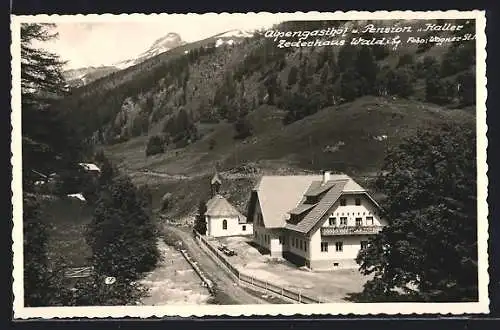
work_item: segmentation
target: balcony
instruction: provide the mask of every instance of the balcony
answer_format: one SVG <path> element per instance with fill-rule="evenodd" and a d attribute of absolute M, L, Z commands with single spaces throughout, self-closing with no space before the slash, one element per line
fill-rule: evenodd
<path fill-rule="evenodd" d="M 351 235 L 365 235 L 376 234 L 382 230 L 383 226 L 349 226 L 335 227 L 332 226 L 328 227 L 321 227 L 321 236 L 330 236 Z"/>

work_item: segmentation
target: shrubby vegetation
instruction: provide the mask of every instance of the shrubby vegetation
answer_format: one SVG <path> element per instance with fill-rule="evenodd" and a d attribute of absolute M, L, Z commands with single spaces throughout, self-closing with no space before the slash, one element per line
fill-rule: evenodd
<path fill-rule="evenodd" d="M 373 236 L 367 249 L 361 251 L 357 259 L 362 273 L 374 275 L 374 278 L 366 283 L 363 293 L 355 298 L 362 301 L 393 301 L 397 300 L 432 301 L 475 301 L 478 297 L 478 284 L 476 172 L 476 134 L 473 126 L 457 125 L 444 125 L 433 131 L 420 131 L 389 152 L 377 183 L 378 187 L 387 197 L 384 206 L 384 216 L 391 222 L 379 235 Z"/>

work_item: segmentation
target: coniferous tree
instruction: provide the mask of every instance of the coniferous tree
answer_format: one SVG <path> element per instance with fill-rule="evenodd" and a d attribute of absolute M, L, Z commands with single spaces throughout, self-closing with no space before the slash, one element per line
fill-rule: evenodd
<path fill-rule="evenodd" d="M 138 279 L 142 273 L 151 270 L 159 259 L 159 252 L 156 245 L 156 229 L 152 220 L 147 198 L 135 187 L 127 176 L 120 175 L 113 178 L 110 185 L 102 190 L 94 212 L 94 217 L 88 227 L 86 240 L 92 250 L 91 260 L 97 274 L 104 276 L 112 276 L 123 282 L 130 282 Z"/>
<path fill-rule="evenodd" d="M 361 47 L 357 55 L 355 62 L 355 67 L 360 77 L 362 78 L 360 90 L 361 95 L 365 95 L 374 92 L 376 78 L 379 70 L 378 66 L 372 53 L 371 48 L 367 47 Z"/>
<path fill-rule="evenodd" d="M 322 69 L 320 78 L 320 82 L 322 85 L 326 85 L 329 79 L 329 75 L 331 70 L 329 65 L 326 61 Z"/>
<path fill-rule="evenodd" d="M 354 46 L 348 44 L 346 45 L 341 47 L 339 51 L 337 62 L 339 72 L 341 73 L 353 67 L 355 63 L 357 55 L 357 48 Z"/>
<path fill-rule="evenodd" d="M 469 71 L 459 76 L 457 80 L 459 85 L 458 95 L 461 104 L 465 106 L 474 105 L 476 96 L 476 81 L 475 72 Z"/>
<path fill-rule="evenodd" d="M 354 69 L 350 69 L 342 74 L 340 83 L 341 93 L 341 97 L 348 101 L 352 101 L 358 97 L 362 95 L 365 84 L 362 78 L 358 72 Z"/>
<path fill-rule="evenodd" d="M 165 151 L 164 144 L 164 140 L 161 136 L 157 135 L 155 135 L 150 137 L 147 144 L 145 154 L 146 152 L 146 156 L 149 156 L 157 154 L 162 153 Z"/>
<path fill-rule="evenodd" d="M 440 105 L 448 104 L 450 101 L 446 84 L 438 77 L 428 77 L 426 80 L 426 101 Z"/>
<path fill-rule="evenodd" d="M 406 98 L 412 95 L 414 91 L 413 89 L 414 83 L 414 73 L 412 69 L 407 67 L 400 67 L 396 69 L 388 72 L 387 79 L 387 90 L 390 95 L 395 95 Z"/>
<path fill-rule="evenodd" d="M 83 151 L 81 139 L 75 135 L 76 130 L 69 126 L 70 122 L 65 119 L 58 105 L 59 99 L 67 93 L 66 83 L 62 75 L 63 62 L 54 54 L 34 47 L 35 42 L 43 43 L 57 37 L 56 33 L 51 33 L 54 24 L 30 24 L 22 23 L 21 28 L 21 85 L 23 161 L 23 180 L 26 185 L 32 179 L 32 170 L 43 172 L 53 171 L 61 166 L 60 160 L 77 158 Z"/>
<path fill-rule="evenodd" d="M 297 82 L 298 74 L 298 70 L 296 66 L 292 66 L 290 69 L 288 76 L 287 82 L 288 86 L 292 86 L 296 84 Z"/>
<path fill-rule="evenodd" d="M 207 230 L 206 222 L 205 218 L 205 214 L 207 210 L 206 203 L 202 201 L 201 200 L 198 207 L 198 211 L 197 215 L 195 219 L 194 228 L 195 231 L 202 235 L 205 235 Z"/>

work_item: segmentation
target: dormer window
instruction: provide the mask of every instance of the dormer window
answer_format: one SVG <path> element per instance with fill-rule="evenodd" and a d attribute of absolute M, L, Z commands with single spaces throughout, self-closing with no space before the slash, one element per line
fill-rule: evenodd
<path fill-rule="evenodd" d="M 305 203 L 308 204 L 316 204 L 318 201 L 318 196 L 307 196 Z"/>
<path fill-rule="evenodd" d="M 340 206 L 346 206 L 346 199 L 345 198 L 341 198 L 340 201 Z"/>
<path fill-rule="evenodd" d="M 355 204 L 356 206 L 360 206 L 361 204 L 361 199 L 360 198 L 356 198 L 355 200 Z"/>
<path fill-rule="evenodd" d="M 336 217 L 330 217 L 329 220 L 329 226 L 336 226 Z"/>

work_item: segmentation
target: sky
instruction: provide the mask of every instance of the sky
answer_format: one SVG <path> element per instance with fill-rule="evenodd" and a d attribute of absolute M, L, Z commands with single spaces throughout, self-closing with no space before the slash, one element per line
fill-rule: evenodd
<path fill-rule="evenodd" d="M 59 34 L 58 39 L 43 43 L 42 47 L 58 54 L 62 60 L 68 61 L 65 69 L 71 69 L 92 66 L 109 65 L 135 57 L 150 47 L 154 41 L 170 32 L 178 33 L 184 41 L 189 42 L 203 39 L 232 29 L 251 30 L 269 28 L 273 25 L 288 20 L 304 19 L 304 14 L 282 14 L 261 13 L 257 14 L 222 14 L 186 15 L 182 14 L 149 16 L 135 19 L 131 16 L 127 18 L 122 18 L 118 21 L 112 17 L 90 20 L 82 16 L 76 23 L 73 18 L 71 22 L 67 21 L 56 22 L 55 32 Z"/>

